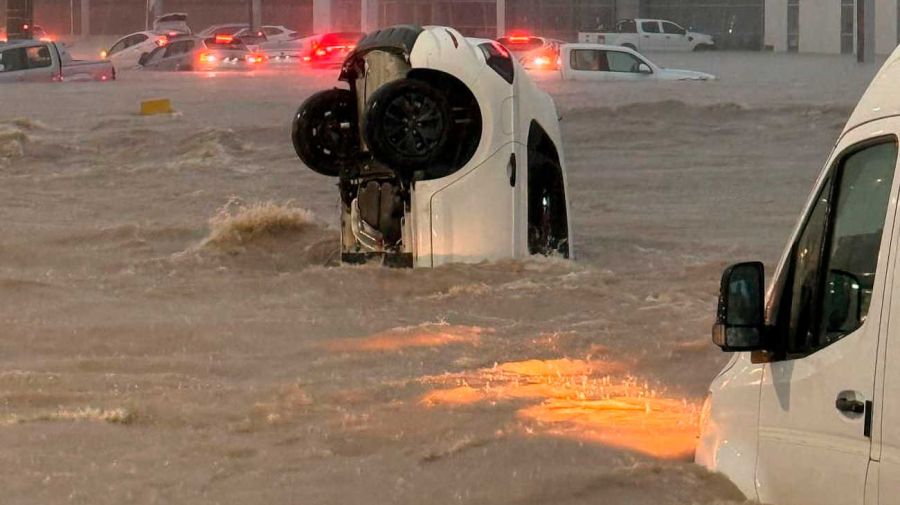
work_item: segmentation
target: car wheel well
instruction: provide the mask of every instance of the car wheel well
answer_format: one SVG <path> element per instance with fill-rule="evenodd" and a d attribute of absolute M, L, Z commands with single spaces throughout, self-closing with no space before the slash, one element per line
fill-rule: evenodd
<path fill-rule="evenodd" d="M 637 50 L 636 46 L 630 43 L 626 43 L 621 46 L 632 50 Z"/>
<path fill-rule="evenodd" d="M 557 148 L 547 133 L 535 120 L 529 128 L 527 177 L 528 181 L 528 246 L 531 254 L 558 255 L 566 258 L 570 256 L 567 197 L 564 178 Z"/>

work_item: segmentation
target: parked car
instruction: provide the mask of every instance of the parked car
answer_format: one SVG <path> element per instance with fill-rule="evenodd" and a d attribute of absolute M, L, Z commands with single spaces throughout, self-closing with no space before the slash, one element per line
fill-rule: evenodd
<path fill-rule="evenodd" d="M 315 35 L 305 36 L 295 32 L 291 34 L 291 38 L 278 40 L 267 40 L 259 44 L 259 50 L 266 53 L 273 60 L 287 62 L 293 60 L 301 61 L 304 56 L 310 56 L 310 52 L 313 42 L 319 38 Z"/>
<path fill-rule="evenodd" d="M 264 25 L 255 30 L 251 30 L 248 26 L 234 35 L 245 39 L 249 35 L 254 35 L 259 37 L 268 42 L 286 41 L 296 39 L 299 35 L 297 32 L 283 26 L 268 25 Z"/>
<path fill-rule="evenodd" d="M 139 63 L 144 70 L 165 71 L 209 71 L 232 70 L 255 70 L 268 61 L 266 55 L 252 51 L 238 38 L 228 35 L 219 35 L 205 39 L 191 36 L 179 38 L 142 56 Z"/>
<path fill-rule="evenodd" d="M 685 80 L 696 81 L 715 80 L 716 76 L 706 73 L 688 70 L 671 69 L 660 67 L 636 51 L 626 47 L 594 44 L 564 44 L 561 49 L 560 63 L 563 78 L 569 80 L 604 81 Z"/>
<path fill-rule="evenodd" d="M 363 38 L 365 34 L 357 32 L 336 32 L 319 35 L 314 37 L 309 41 L 310 46 L 306 51 L 302 58 L 305 63 L 315 68 L 319 68 L 340 67 L 346 58 L 356 47 L 359 41 Z"/>
<path fill-rule="evenodd" d="M 714 343 L 734 356 L 712 382 L 701 416 L 701 433 L 695 459 L 699 464 L 729 477 L 751 501 L 784 505 L 900 505 L 900 299 L 897 196 L 900 191 L 900 176 L 897 172 L 900 98 L 895 89 L 900 77 L 900 51 L 894 51 L 848 120 L 819 176 L 768 287 L 762 262 L 733 264 L 723 274 L 713 335 Z"/>
<path fill-rule="evenodd" d="M 476 262 L 541 254 L 571 256 L 573 252 L 566 185 L 566 175 L 557 110 L 550 96 L 538 89 L 505 47 L 493 40 L 467 39 L 453 28 L 434 26 L 424 28 L 404 25 L 367 34 L 345 60 L 339 77 L 348 87 L 318 92 L 305 101 L 294 118 L 292 137 L 298 156 L 311 170 L 338 179 L 341 204 L 341 260 L 351 263 L 375 259 L 391 265 L 431 267 L 454 262 Z"/>
<path fill-rule="evenodd" d="M 650 51 L 686 51 L 711 50 L 716 46 L 712 36 L 687 30 L 676 23 L 667 20 L 651 19 L 624 19 L 617 23 L 615 32 L 580 32 L 578 38 L 578 42 L 624 46 L 641 52 Z"/>
<path fill-rule="evenodd" d="M 152 30 L 139 32 L 128 35 L 119 39 L 107 50 L 101 51 L 101 58 L 110 60 L 120 69 L 137 67 L 141 56 L 167 44 L 170 39 L 191 34 L 191 30 L 187 23 L 187 15 L 183 13 L 169 13 L 156 18 Z"/>
<path fill-rule="evenodd" d="M 561 45 L 565 42 L 560 40 L 534 36 L 528 34 L 515 33 L 496 39 L 502 44 L 515 56 L 526 69 L 553 70 L 558 69 L 558 65 Z"/>
<path fill-rule="evenodd" d="M 105 61 L 96 62 L 73 60 L 63 46 L 53 42 L 29 40 L 0 43 L 0 83 L 10 82 L 91 81 L 99 81 L 116 80 L 116 71 L 112 64 Z"/>

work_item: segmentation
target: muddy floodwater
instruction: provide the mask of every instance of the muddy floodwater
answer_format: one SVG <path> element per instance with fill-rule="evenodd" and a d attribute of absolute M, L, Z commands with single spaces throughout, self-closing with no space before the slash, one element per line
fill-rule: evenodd
<path fill-rule="evenodd" d="M 721 80 L 707 83 L 590 84 L 560 82 L 553 73 L 537 77 L 555 98 L 562 116 L 577 260 L 507 261 L 418 271 L 335 265 L 337 202 L 335 182 L 303 168 L 293 152 L 288 135 L 293 112 L 309 93 L 335 84 L 333 72 L 303 73 L 284 68 L 247 75 L 121 73 L 119 82 L 102 84 L 4 85 L 0 91 L 0 485 L 3 504 L 597 504 L 740 504 L 745 498 L 725 480 L 692 465 L 698 415 L 709 382 L 728 359 L 708 342 L 720 272 L 727 263 L 760 258 L 771 272 L 829 149 L 876 68 L 847 58 L 722 52 L 680 56 L 653 55 L 662 64 L 716 73 Z M 138 117 L 140 99 L 170 97 L 176 115 Z"/>

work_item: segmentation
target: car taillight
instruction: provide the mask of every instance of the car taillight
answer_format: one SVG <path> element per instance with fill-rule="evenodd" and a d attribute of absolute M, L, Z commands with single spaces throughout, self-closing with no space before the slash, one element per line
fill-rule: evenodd
<path fill-rule="evenodd" d="M 530 39 L 530 37 L 526 36 L 509 36 L 508 39 L 510 43 L 515 44 L 521 44 L 528 43 Z"/>
<path fill-rule="evenodd" d="M 234 41 L 234 37 L 232 35 L 222 34 L 217 34 L 215 37 L 215 43 L 218 44 L 230 44 Z"/>
<path fill-rule="evenodd" d="M 201 52 L 200 57 L 201 62 L 208 63 L 214 63 L 217 61 L 217 57 L 215 55 L 208 53 L 202 53 Z"/>
<path fill-rule="evenodd" d="M 315 55 L 318 56 L 326 56 L 328 52 L 327 49 L 322 48 L 318 48 L 317 50 L 316 48 Z"/>
<path fill-rule="evenodd" d="M 533 59 L 533 64 L 538 67 L 545 66 L 550 64 L 550 59 L 544 56 L 538 56 Z"/>
<path fill-rule="evenodd" d="M 162 37 L 164 38 L 157 39 L 156 42 L 157 46 L 160 47 L 166 46 L 168 43 L 169 42 L 167 37 Z"/>
<path fill-rule="evenodd" d="M 251 64 L 259 64 L 264 62 L 266 57 L 264 56 L 266 55 L 258 54 L 251 54 L 246 56 L 246 61 Z"/>

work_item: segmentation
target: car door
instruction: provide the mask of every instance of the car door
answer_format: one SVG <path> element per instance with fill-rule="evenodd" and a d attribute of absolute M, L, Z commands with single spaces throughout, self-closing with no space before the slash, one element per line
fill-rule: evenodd
<path fill-rule="evenodd" d="M 159 70 L 177 71 L 182 70 L 193 70 L 193 63 L 190 59 L 194 45 L 194 40 L 182 40 L 171 43 L 167 46 L 161 61 L 158 65 Z"/>
<path fill-rule="evenodd" d="M 687 31 L 680 26 L 674 23 L 666 21 L 662 21 L 661 23 L 664 40 L 663 41 L 666 50 L 681 51 L 691 51 L 690 42 L 688 39 Z"/>
<path fill-rule="evenodd" d="M 659 21 L 653 20 L 644 20 L 640 22 L 640 43 L 637 49 L 642 51 L 651 50 L 659 50 L 664 48 L 664 35 L 662 34 Z"/>
<path fill-rule="evenodd" d="M 53 60 L 49 46 L 45 45 L 35 46 L 25 48 L 25 52 L 28 68 L 23 74 L 22 81 L 37 82 L 46 82 L 51 81 L 54 77 L 55 71 L 53 67 Z"/>
<path fill-rule="evenodd" d="M 772 342 L 773 354 L 755 357 L 765 362 L 760 395 L 759 434 L 756 480 L 760 502 L 784 505 L 851 505 L 863 503 L 871 446 L 867 422 L 874 393 L 876 355 L 882 330 L 882 309 L 892 240 L 898 181 L 894 175 L 897 163 L 897 138 L 891 135 L 872 138 L 853 132 L 841 143 L 830 169 L 822 178 L 813 201 L 780 270 L 769 299 L 769 323 L 773 325 Z M 884 135 L 878 128 L 870 128 L 871 135 Z"/>

